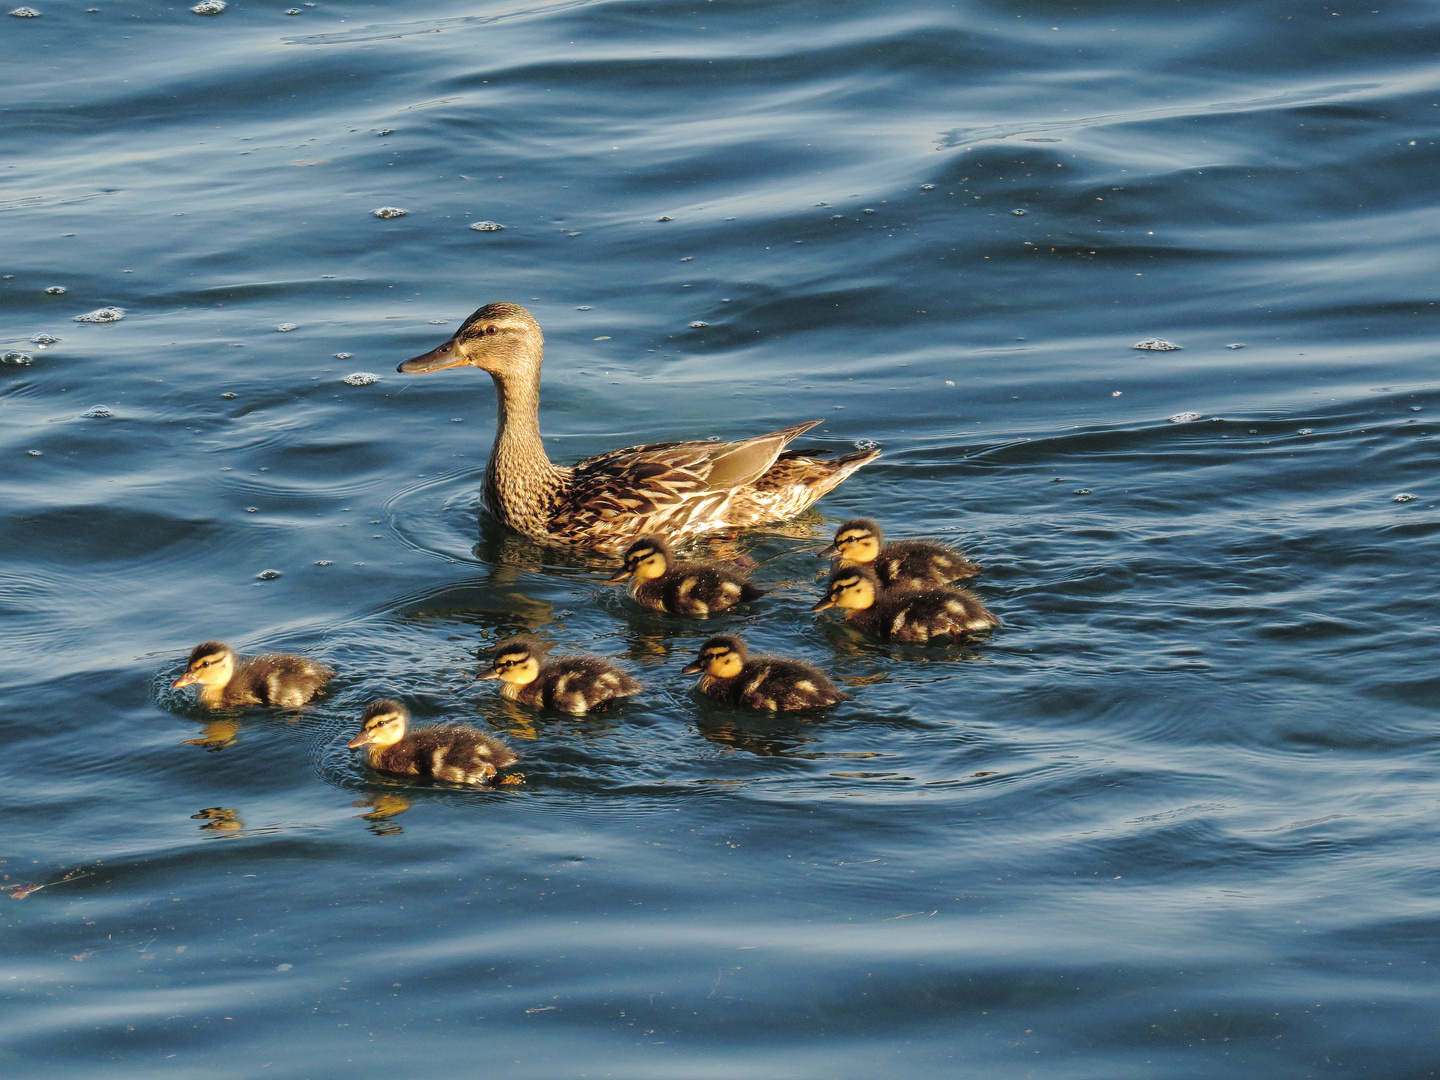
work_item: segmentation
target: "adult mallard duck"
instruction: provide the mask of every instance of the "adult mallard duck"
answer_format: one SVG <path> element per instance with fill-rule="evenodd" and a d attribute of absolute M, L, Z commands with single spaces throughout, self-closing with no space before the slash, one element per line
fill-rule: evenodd
<path fill-rule="evenodd" d="M 198 683 L 200 704 L 210 708 L 258 705 L 293 707 L 305 704 L 336 674 L 333 670 L 307 658 L 285 654 L 260 656 L 242 661 L 229 646 L 217 641 L 208 641 L 197 646 L 190 655 L 185 673 L 172 684 L 175 689 Z"/>
<path fill-rule="evenodd" d="M 813 612 L 835 607 L 845 610 L 845 621 L 870 636 L 899 643 L 923 643 L 939 637 L 958 638 L 1001 625 L 1000 620 L 987 610 L 979 598 L 964 589 L 949 588 L 882 590 L 878 577 L 867 565 L 839 569 L 830 578 L 826 597 L 812 607 Z"/>
<path fill-rule="evenodd" d="M 658 536 L 641 536 L 624 553 L 624 568 L 609 579 L 614 582 L 632 578 L 631 596 L 637 603 L 657 611 L 687 615 L 705 615 L 723 611 L 741 602 L 752 600 L 764 595 L 764 591 L 750 583 L 743 575 L 729 568 L 710 562 L 678 561 L 667 542 Z"/>
<path fill-rule="evenodd" d="M 506 698 L 526 705 L 555 709 L 577 715 L 607 707 L 613 700 L 639 693 L 641 688 L 637 681 L 603 658 L 585 655 L 562 656 L 541 664 L 549 647 L 524 636 L 510 639 L 495 648 L 492 667 L 478 676 L 480 680 L 498 679 L 502 681 L 501 693 Z"/>
<path fill-rule="evenodd" d="M 836 689 L 821 671 L 805 662 L 769 657 L 748 658 L 746 645 L 734 636 L 717 636 L 705 642 L 697 659 L 682 670 L 682 674 L 702 674 L 697 688 L 713 699 L 754 710 L 776 712 L 828 707 L 850 699 L 851 695 Z"/>
<path fill-rule="evenodd" d="M 841 569 L 863 564 L 871 566 L 884 587 L 922 589 L 949 585 L 956 581 L 978 575 L 984 567 L 969 561 L 960 551 L 927 541 L 902 541 L 883 545 L 880 526 L 872 519 L 858 518 L 843 523 L 836 532 L 833 544 L 819 553 L 821 557 L 837 556 Z"/>
<path fill-rule="evenodd" d="M 784 449 L 788 443 L 821 421 L 810 421 L 737 442 L 672 442 L 622 448 L 588 458 L 570 467 L 552 465 L 544 450 L 538 419 L 543 337 L 539 324 L 524 307 L 497 301 L 475 311 L 448 342 L 398 365 L 402 373 L 423 373 L 469 364 L 491 373 L 497 392 L 497 431 L 485 474 L 484 498 L 492 514 L 509 527 L 539 542 L 616 549 L 643 533 L 659 533 L 678 541 L 716 529 L 754 526 L 793 517 L 879 454 L 872 449 L 824 460 Z"/>
<path fill-rule="evenodd" d="M 371 702 L 362 715 L 360 732 L 346 745 L 350 748 L 366 747 L 367 763 L 376 770 L 395 774 L 426 776 L 458 784 L 482 784 L 519 759 L 517 755 L 498 738 L 475 728 L 461 725 L 438 725 L 407 731 L 409 713 L 401 704 L 388 698 Z"/>

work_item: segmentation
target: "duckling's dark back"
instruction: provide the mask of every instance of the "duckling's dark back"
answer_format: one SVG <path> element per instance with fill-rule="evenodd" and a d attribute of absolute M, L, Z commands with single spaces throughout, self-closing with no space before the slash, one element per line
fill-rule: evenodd
<path fill-rule="evenodd" d="M 764 711 L 789 711 L 832 706 L 853 696 L 838 690 L 823 673 L 811 665 L 802 662 L 768 657 L 756 657 L 748 660 L 738 675 L 730 679 L 710 677 L 702 681 L 702 688 L 708 695 L 737 706 Z"/>
<path fill-rule="evenodd" d="M 613 699 L 638 693 L 641 688 L 637 681 L 604 659 L 587 656 L 564 656 L 555 658 L 543 666 L 534 681 L 520 688 L 516 699 L 523 704 L 575 713 L 588 711 Z"/>
<path fill-rule="evenodd" d="M 319 663 L 300 656 L 283 654 L 261 656 L 240 662 L 223 692 L 227 704 L 259 704 L 275 706 L 293 707 L 305 704 L 336 674 L 333 670 Z"/>
<path fill-rule="evenodd" d="M 519 757 L 500 739 L 472 727 L 438 725 L 413 730 L 392 746 L 377 748 L 370 758 L 373 767 L 391 773 L 426 776 L 457 783 L 475 783 L 516 762 Z"/>
<path fill-rule="evenodd" d="M 885 545 L 872 565 L 880 581 L 888 588 L 927 589 L 942 586 L 978 575 L 984 567 L 967 560 L 960 552 L 935 543 L 924 541 L 902 541 Z"/>
<path fill-rule="evenodd" d="M 848 622 L 872 636 L 901 643 L 923 643 L 937 637 L 960 636 L 1000 625 L 1000 620 L 987 610 L 978 597 L 963 588 L 882 591 L 872 608 L 847 612 L 846 618 Z"/>
<path fill-rule="evenodd" d="M 678 614 L 707 614 L 722 611 L 739 603 L 750 601 L 764 595 L 764 591 L 751 583 L 738 573 L 722 567 L 692 562 L 675 563 L 663 576 L 640 582 L 634 592 L 635 601 L 653 609 Z"/>

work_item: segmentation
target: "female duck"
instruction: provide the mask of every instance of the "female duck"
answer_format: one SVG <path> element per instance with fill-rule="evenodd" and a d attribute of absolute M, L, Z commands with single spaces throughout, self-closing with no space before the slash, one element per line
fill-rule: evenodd
<path fill-rule="evenodd" d="M 763 591 L 732 570 L 713 563 L 677 560 L 668 544 L 660 536 L 641 536 L 625 552 L 623 569 L 609 579 L 616 582 L 632 577 L 631 594 L 637 603 L 657 611 L 686 615 L 703 615 L 723 611 L 741 602 L 752 600 L 764 595 Z"/>
<path fill-rule="evenodd" d="M 433 726 L 407 731 L 409 714 L 401 704 L 388 698 L 371 702 L 362 715 L 360 732 L 346 745 L 351 748 L 365 747 L 367 763 L 375 770 L 394 774 L 424 776 L 459 784 L 483 784 L 495 776 L 496 772 L 516 762 L 518 756 L 499 739 L 472 727 L 456 725 Z"/>
<path fill-rule="evenodd" d="M 734 443 L 676 442 L 621 448 L 584 460 L 571 467 L 555 467 L 544 453 L 538 418 L 543 336 L 537 322 L 522 306 L 492 302 L 473 313 L 447 343 L 398 365 L 402 373 L 422 373 L 468 364 L 489 372 L 495 382 L 498 408 L 496 436 L 485 474 L 484 496 L 491 513 L 507 526 L 541 543 L 572 544 L 614 550 L 640 533 L 658 532 L 679 540 L 721 528 L 752 526 L 793 517 L 878 454 L 877 450 L 846 454 L 827 461 L 784 450 L 789 442 L 821 421 L 808 422 Z"/>
<path fill-rule="evenodd" d="M 711 698 L 734 705 L 761 711 L 790 711 L 832 706 L 853 696 L 836 689 L 825 675 L 816 668 L 803 662 L 767 657 L 747 658 L 746 645 L 733 636 L 717 636 L 702 645 L 698 659 L 683 669 L 681 674 L 702 674 L 697 688 Z"/>
<path fill-rule="evenodd" d="M 501 693 L 506 698 L 525 705 L 548 708 L 579 715 L 608 706 L 611 701 L 640 692 L 640 684 L 608 661 L 598 657 L 583 655 L 562 656 L 542 665 L 541 661 L 548 647 L 528 638 L 518 637 L 501 644 L 495 651 L 492 667 L 477 677 L 483 680 L 502 679 Z"/>
<path fill-rule="evenodd" d="M 871 519 L 857 518 L 844 523 L 837 531 L 832 545 L 819 553 L 821 557 L 838 556 L 840 568 L 862 565 L 870 565 L 885 588 L 925 589 L 941 586 L 978 575 L 984 567 L 969 561 L 960 551 L 931 542 L 921 541 L 903 541 L 882 545 L 881 527 Z"/>
<path fill-rule="evenodd" d="M 923 643 L 938 637 L 958 637 L 999 626 L 1001 621 L 988 611 L 978 597 L 966 590 L 945 588 L 883 591 L 875 572 L 865 565 L 837 570 L 831 577 L 825 598 L 812 607 L 813 612 L 838 607 L 845 611 L 845 621 L 870 636 L 899 643 Z"/>
<path fill-rule="evenodd" d="M 210 708 L 258 705 L 293 707 L 305 704 L 336 674 L 332 669 L 303 657 L 285 654 L 259 656 L 242 662 L 230 647 L 217 640 L 199 644 L 190 655 L 185 673 L 171 685 L 176 689 L 198 683 L 200 704 Z"/>

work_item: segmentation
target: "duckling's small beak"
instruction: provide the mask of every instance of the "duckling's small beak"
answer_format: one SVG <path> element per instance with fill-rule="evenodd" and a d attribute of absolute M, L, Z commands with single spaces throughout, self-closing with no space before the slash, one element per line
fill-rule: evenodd
<path fill-rule="evenodd" d="M 822 611 L 834 607 L 835 605 L 834 599 L 828 596 L 812 606 L 811 611 L 816 612 Z"/>
<path fill-rule="evenodd" d="M 188 671 L 172 683 L 172 688 L 181 688 L 192 684 L 198 681 L 198 674 Z"/>
<path fill-rule="evenodd" d="M 494 667 L 476 676 L 477 680 L 490 680 L 500 678 L 500 672 Z"/>
<path fill-rule="evenodd" d="M 617 582 L 622 581 L 632 576 L 632 570 L 628 567 L 621 570 L 607 579 L 610 582 Z"/>
<path fill-rule="evenodd" d="M 458 352 L 455 347 L 455 340 L 451 339 L 431 351 L 407 360 L 397 366 L 397 371 L 403 373 L 423 373 L 436 371 L 456 366 L 462 366 L 468 363 Z"/>
<path fill-rule="evenodd" d="M 371 742 L 371 733 L 367 731 L 360 731 L 347 745 L 348 748 L 359 748 Z"/>
<path fill-rule="evenodd" d="M 817 557 L 824 558 L 834 557 L 840 554 L 838 544 L 832 544 L 819 552 Z"/>
<path fill-rule="evenodd" d="M 704 661 L 697 659 L 682 669 L 681 674 L 691 675 L 701 673 L 704 669 Z"/>

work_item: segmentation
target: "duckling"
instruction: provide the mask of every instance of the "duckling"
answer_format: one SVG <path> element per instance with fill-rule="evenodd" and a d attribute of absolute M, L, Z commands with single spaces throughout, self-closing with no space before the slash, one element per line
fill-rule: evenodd
<path fill-rule="evenodd" d="M 371 768 L 393 774 L 427 776 L 458 784 L 481 784 L 518 760 L 518 756 L 498 738 L 475 728 L 459 725 L 429 726 L 407 733 L 409 714 L 403 705 L 389 698 L 371 702 L 362 715 L 360 732 L 347 744 L 349 748 L 366 747 L 366 759 Z"/>
<path fill-rule="evenodd" d="M 734 570 L 711 563 L 693 561 L 679 562 L 664 539 L 654 534 L 638 537 L 625 552 L 623 569 L 609 579 L 616 582 L 632 577 L 631 594 L 637 603 L 657 611 L 686 615 L 705 615 L 726 610 L 738 603 L 758 598 L 765 593 Z"/>
<path fill-rule="evenodd" d="M 638 682 L 606 660 L 588 655 L 564 655 L 542 665 L 541 660 L 549 648 L 529 638 L 515 637 L 496 648 L 492 667 L 478 676 L 480 680 L 499 679 L 503 681 L 501 692 L 504 697 L 522 704 L 558 710 L 577 715 L 607 707 L 613 700 L 637 694 L 641 688 Z"/>
<path fill-rule="evenodd" d="M 978 575 L 984 567 L 968 561 L 960 551 L 927 541 L 902 541 L 882 546 L 881 528 L 872 519 L 856 518 L 842 524 L 837 531 L 832 545 L 819 553 L 821 557 L 838 556 L 840 568 L 869 564 L 885 588 L 924 589 L 941 586 Z"/>
<path fill-rule="evenodd" d="M 831 706 L 852 698 L 850 694 L 837 690 L 822 672 L 807 663 L 770 657 L 757 657 L 747 660 L 747 648 L 741 640 L 732 636 L 717 636 L 705 642 L 697 659 L 682 670 L 682 674 L 702 674 L 697 688 L 709 697 L 731 704 L 762 711 L 790 711 Z"/>
<path fill-rule="evenodd" d="M 811 607 L 814 612 L 836 607 L 845 609 L 845 621 L 870 636 L 901 643 L 922 643 L 937 637 L 949 636 L 958 637 L 1000 625 L 1000 620 L 986 609 L 978 597 L 964 589 L 942 588 L 919 590 L 882 590 L 877 575 L 867 565 L 838 569 L 830 578 L 826 598 Z"/>
<path fill-rule="evenodd" d="M 190 655 L 185 673 L 171 685 L 176 689 L 198 683 L 200 704 L 210 708 L 256 705 L 293 707 L 305 704 L 335 675 L 335 671 L 310 659 L 290 654 L 264 655 L 241 661 L 230 647 L 218 641 L 208 641 L 197 646 Z"/>
<path fill-rule="evenodd" d="M 638 533 L 662 532 L 681 539 L 720 529 L 754 526 L 792 518 L 878 455 L 876 449 L 825 457 L 786 449 L 790 442 L 823 421 L 813 420 L 733 442 L 667 442 L 614 449 L 568 466 L 552 465 L 545 452 L 538 418 L 544 338 L 537 320 L 520 305 L 496 301 L 474 311 L 446 343 L 398 365 L 399 372 L 422 373 L 469 365 L 491 374 L 497 393 L 497 427 L 485 473 L 484 500 L 491 513 L 504 524 L 539 543 L 617 550 Z"/>

